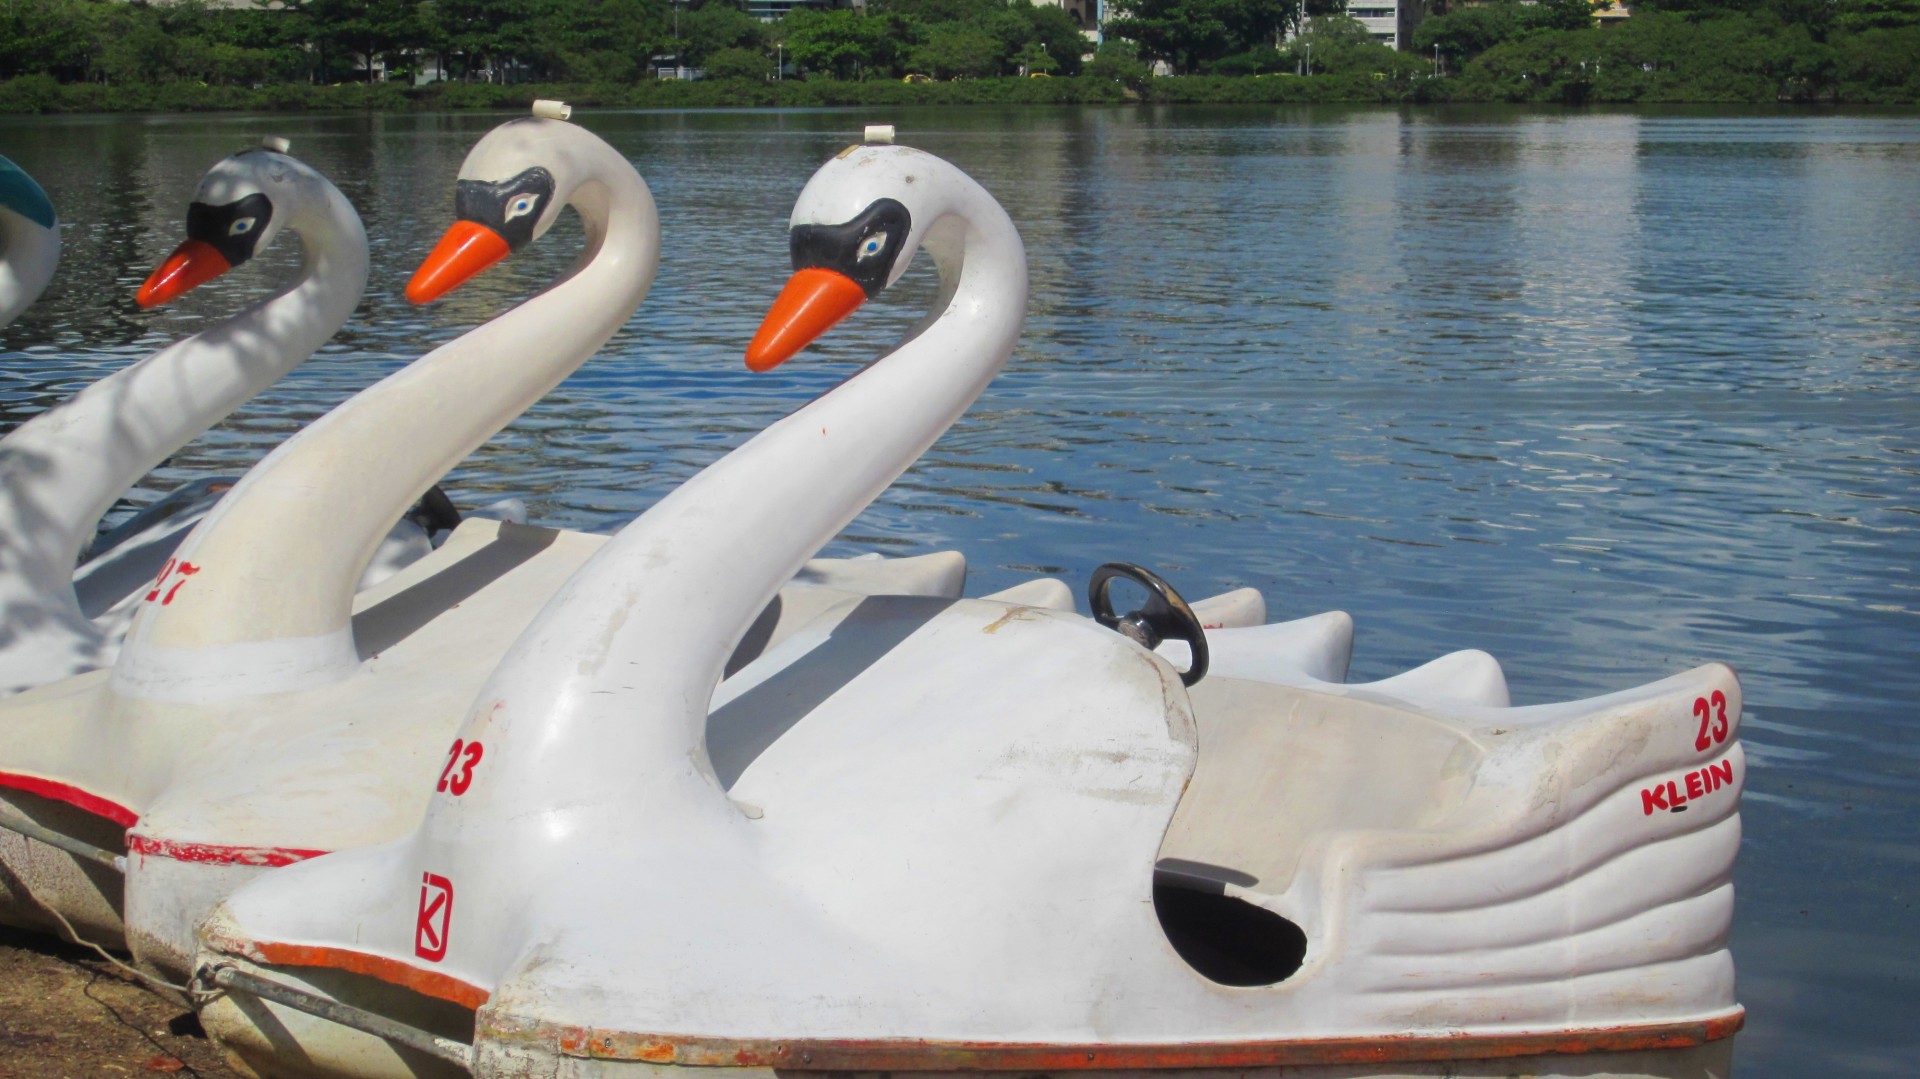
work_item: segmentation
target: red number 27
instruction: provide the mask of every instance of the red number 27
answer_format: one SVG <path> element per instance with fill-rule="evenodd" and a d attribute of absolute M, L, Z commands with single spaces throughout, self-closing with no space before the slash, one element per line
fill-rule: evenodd
<path fill-rule="evenodd" d="M 1693 714 L 1700 719 L 1700 726 L 1695 741 L 1696 750 L 1703 751 L 1713 744 L 1724 742 L 1728 736 L 1730 727 L 1727 711 L 1727 698 L 1723 691 L 1714 690 L 1709 697 L 1696 698 L 1693 704 Z"/>
<path fill-rule="evenodd" d="M 469 743 L 456 739 L 452 745 L 447 761 L 440 776 L 436 791 L 449 792 L 456 797 L 464 794 L 471 785 L 474 767 L 480 762 L 484 752 L 483 745 L 477 741 Z M 465 763 L 456 771 L 456 764 L 460 764 L 464 749 Z"/>

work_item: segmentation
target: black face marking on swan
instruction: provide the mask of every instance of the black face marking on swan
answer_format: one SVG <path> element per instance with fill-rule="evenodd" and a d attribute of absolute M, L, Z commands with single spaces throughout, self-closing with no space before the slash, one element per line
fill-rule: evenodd
<path fill-rule="evenodd" d="M 510 250 L 516 251 L 532 239 L 535 226 L 554 196 L 556 185 L 554 178 L 545 168 L 536 166 L 503 181 L 458 180 L 456 184 L 456 215 L 459 219 L 487 226 L 507 241 Z"/>
<path fill-rule="evenodd" d="M 796 225 L 789 230 L 793 269 L 826 268 L 843 274 L 862 286 L 870 300 L 886 287 L 892 265 L 904 247 L 911 228 L 911 215 L 903 204 L 891 198 L 881 198 L 847 223 L 836 225 Z"/>
<path fill-rule="evenodd" d="M 200 202 L 191 203 L 188 209 L 186 231 L 188 238 L 208 244 L 220 253 L 233 268 L 253 257 L 257 242 L 272 217 L 273 205 L 264 193 L 254 193 L 233 202 L 216 206 Z"/>

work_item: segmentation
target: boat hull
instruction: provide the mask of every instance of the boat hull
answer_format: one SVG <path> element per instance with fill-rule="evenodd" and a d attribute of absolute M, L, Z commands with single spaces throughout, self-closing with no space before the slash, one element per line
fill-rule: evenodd
<path fill-rule="evenodd" d="M 1444 1079 L 1724 1079 L 1731 1074 L 1731 1042 L 1674 1050 L 1660 1050 L 1400 1063 L 1384 1066 L 1360 1064 L 1287 1065 L 1258 1068 L 1153 1070 L 1104 1070 L 1085 1072 L 1022 1072 L 1019 1079 Z M 535 1075 L 557 1079 L 638 1079 L 643 1076 L 667 1076 L 682 1069 L 671 1066 L 571 1059 L 555 1071 L 481 1071 L 483 1075 Z M 982 1079 L 979 1072 L 957 1070 L 940 1072 L 836 1072 L 833 1079 Z M 793 1072 L 782 1069 L 740 1069 L 742 1079 L 795 1078 Z"/>
<path fill-rule="evenodd" d="M 382 1014 L 426 1034 L 472 1043 L 471 1073 L 489 1079 L 633 1079 L 724 1072 L 731 1079 L 803 1079 L 811 1073 L 831 1073 L 831 1079 L 976 1079 L 996 1073 L 1015 1079 L 1508 1079 L 1724 1079 L 1731 1075 L 1733 1037 L 1745 1022 L 1743 1008 L 1698 1020 L 1565 1030 L 1384 1032 L 1377 1036 L 1206 1043 L 1049 1045 L 915 1040 L 767 1039 L 700 1038 L 517 1022 L 481 1006 L 477 1014 L 441 999 L 345 970 L 257 965 L 226 956 L 222 961 L 298 990 Z M 261 1075 L 401 1079 L 464 1074 L 463 1067 L 246 992 L 226 992 L 203 1001 L 201 1019 L 238 1064 Z"/>

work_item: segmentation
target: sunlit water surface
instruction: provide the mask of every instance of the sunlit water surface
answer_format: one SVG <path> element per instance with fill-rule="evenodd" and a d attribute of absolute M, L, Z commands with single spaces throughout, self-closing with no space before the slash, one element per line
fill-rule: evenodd
<path fill-rule="evenodd" d="M 1521 704 L 1602 693 L 1720 659 L 1742 672 L 1749 762 L 1734 948 L 1750 1024 L 1737 1043 L 1742 1076 L 1905 1075 L 1913 1069 L 1920 753 L 1913 702 L 1920 693 L 1920 403 L 1920 117 L 1892 114 L 1181 109 L 896 111 L 904 140 L 953 160 L 997 194 L 1023 232 L 1032 268 L 1032 304 L 1020 350 L 983 399 L 828 552 L 965 550 L 976 595 L 1044 572 L 1080 583 L 1098 562 L 1121 557 L 1157 567 L 1191 597 L 1249 584 L 1265 592 L 1276 620 L 1340 607 L 1358 621 L 1354 678 L 1379 678 L 1456 648 L 1483 647 L 1502 660 Z M 271 132 L 332 177 L 362 211 L 373 243 L 373 282 L 356 319 L 320 355 L 148 477 L 137 502 L 197 475 L 236 471 L 349 394 L 541 288 L 579 251 L 573 220 L 438 305 L 409 307 L 400 288 L 449 221 L 458 162 L 498 115 L 5 119 L 0 148 L 43 182 L 62 215 L 64 262 L 48 296 L 0 337 L 0 430 L 274 286 L 295 264 L 291 242 L 161 312 L 135 308 L 135 286 L 181 238 L 184 204 L 207 165 Z M 611 345 L 447 480 L 463 505 L 519 494 L 544 523 L 612 530 L 747 435 L 844 378 L 916 318 L 934 294 L 926 263 L 808 355 L 767 376 L 744 371 L 740 351 L 788 271 L 785 218 L 803 181 L 871 117 L 847 112 L 583 114 L 579 119 L 636 162 L 661 206 L 666 246 L 652 296 Z"/>

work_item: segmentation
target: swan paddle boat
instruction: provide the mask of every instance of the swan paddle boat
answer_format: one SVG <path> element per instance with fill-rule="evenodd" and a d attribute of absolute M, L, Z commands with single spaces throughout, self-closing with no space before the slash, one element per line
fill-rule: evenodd
<path fill-rule="evenodd" d="M 989 194 L 947 162 L 901 146 L 853 146 L 821 169 L 800 195 L 790 227 L 795 271 L 747 354 L 756 370 L 781 362 L 890 282 L 923 247 L 943 279 L 931 316 L 875 363 L 703 471 L 599 549 L 531 622 L 473 700 L 420 824 L 395 842 L 303 862 L 238 890 L 207 919 L 196 982 L 203 1024 L 242 1064 L 264 1075 L 666 1076 L 753 1073 L 1245 1076 L 1723 1076 L 1740 1019 L 1727 946 L 1741 781 L 1738 680 L 1716 665 L 1588 701 L 1504 708 L 1504 688 L 1400 695 L 1280 681 L 1339 674 L 1343 618 L 1329 615 L 1272 635 L 1316 644 L 1266 666 L 1267 681 L 1209 672 L 1213 636 L 1166 582 L 1125 563 L 1101 567 L 1089 591 L 1095 618 L 1002 601 L 890 596 L 853 599 L 724 678 L 737 646 L 777 588 L 951 424 L 1008 358 L 1027 302 L 1024 252 L 1014 226 Z M 1130 578 L 1150 597 L 1122 614 L 1112 596 Z M 1190 653 L 1184 673 L 1152 649 L 1176 639 Z M 1251 637 L 1221 651 L 1253 665 Z"/>
<path fill-rule="evenodd" d="M 372 386 L 279 446 L 237 484 L 183 543 L 150 588 L 114 667 L 34 689 L 0 704 L 0 920 L 53 929 L 63 920 L 88 939 L 129 948 L 138 962 L 168 978 L 185 979 L 195 946 L 192 930 L 215 901 L 252 876 L 330 851 L 393 839 L 418 820 L 440 774 L 463 789 L 483 750 L 477 742 L 448 748 L 482 682 L 536 611 L 606 537 L 479 519 L 465 520 L 440 548 L 375 588 L 355 594 L 363 568 L 394 518 L 445 473 L 597 351 L 631 317 L 651 285 L 661 241 L 652 197 L 636 170 L 603 140 L 549 113 L 507 122 L 481 139 L 464 163 L 456 189 L 457 220 L 408 286 L 414 301 L 430 301 L 545 233 L 568 204 L 584 218 L 587 257 L 564 281 Z M 958 596 L 964 580 L 964 558 L 950 552 L 913 558 L 818 560 L 792 570 L 793 586 L 767 598 L 736 662 L 743 663 L 824 608 L 864 592 Z"/>
<path fill-rule="evenodd" d="M 187 238 L 151 275 L 136 296 L 143 308 L 166 303 L 248 261 L 284 231 L 299 235 L 305 259 L 288 286 L 205 330 L 98 381 L 0 438 L 0 688 L 1 695 L 110 664 L 138 605 L 180 537 L 181 516 L 115 539 L 76 572 L 102 515 L 145 473 L 309 357 L 346 322 L 363 292 L 368 274 L 367 243 L 357 212 L 324 176 L 285 152 L 282 139 L 217 163 L 200 181 L 187 214 Z M 194 488 L 191 498 L 204 501 L 215 493 Z"/>
<path fill-rule="evenodd" d="M 56 211 L 43 189 L 22 168 L 0 155 L 0 328 L 10 324 L 42 294 L 57 268 L 60 249 Z"/>

